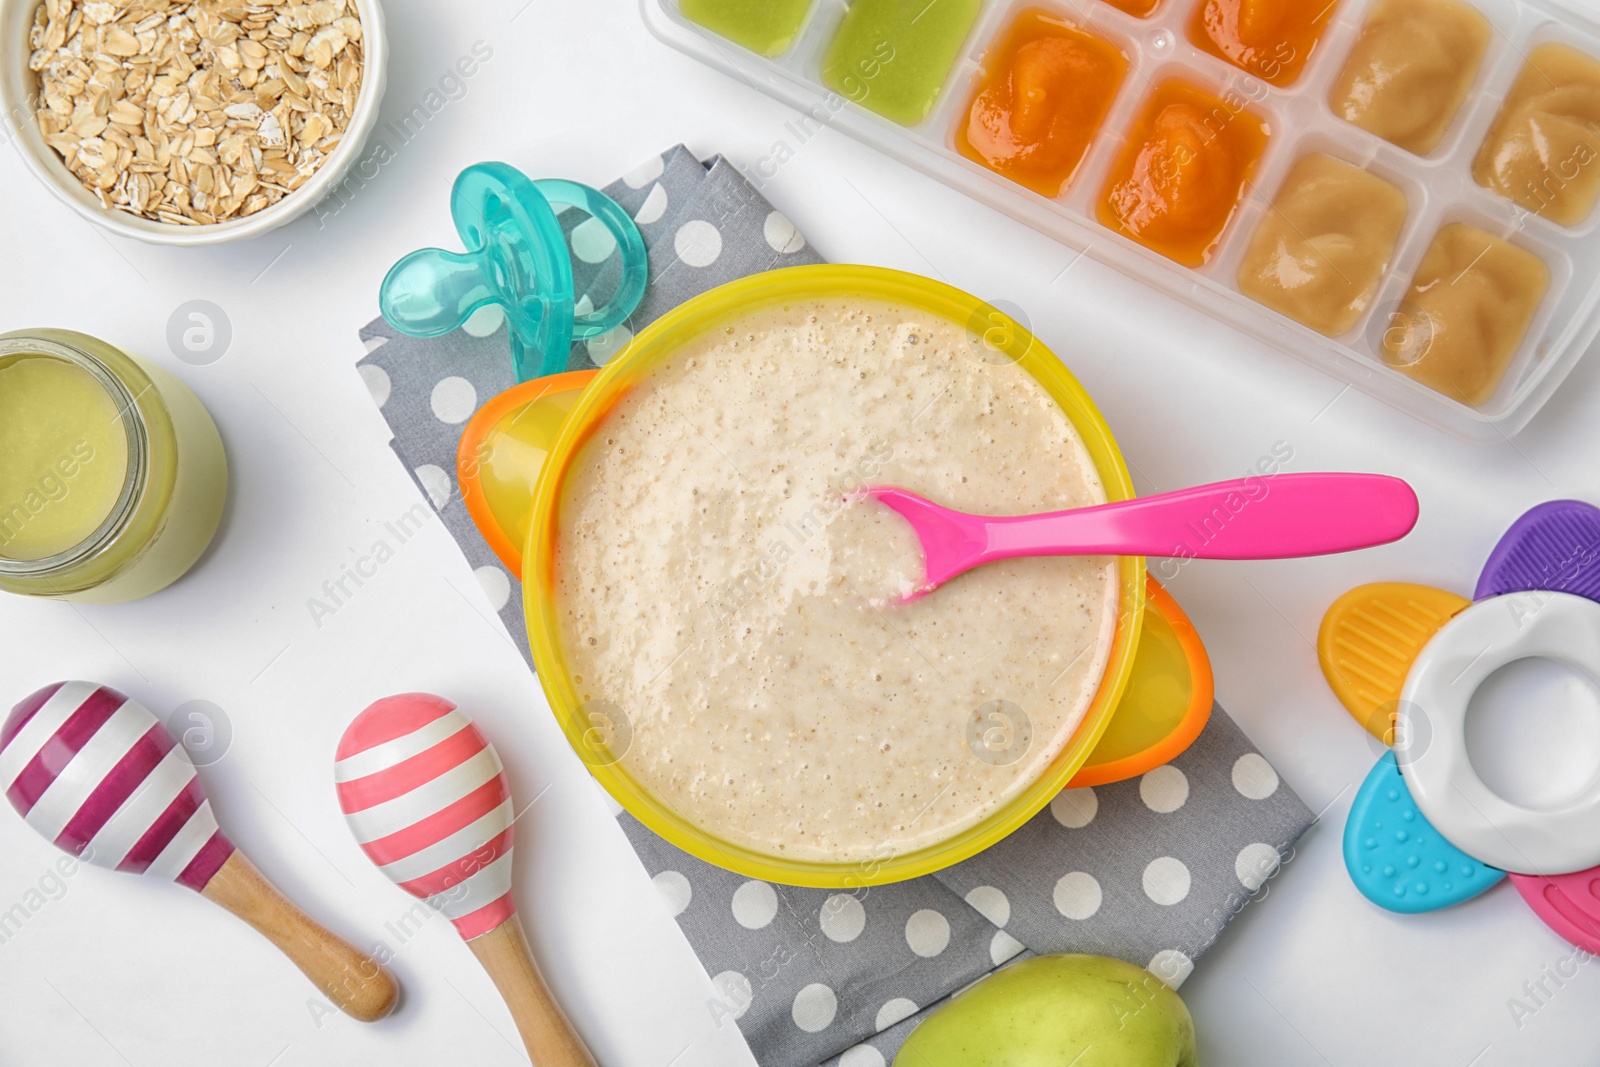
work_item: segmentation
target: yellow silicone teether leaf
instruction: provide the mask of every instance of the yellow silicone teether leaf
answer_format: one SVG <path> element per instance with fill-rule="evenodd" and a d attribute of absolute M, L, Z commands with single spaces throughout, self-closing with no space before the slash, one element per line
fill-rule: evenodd
<path fill-rule="evenodd" d="M 1324 674 L 1336 696 L 1356 720 L 1375 737 L 1390 745 L 1397 706 L 1409 669 L 1425 644 L 1450 618 L 1471 604 L 1468 599 L 1452 592 L 1419 584 L 1387 582 L 1364 585 L 1351 590 L 1335 601 L 1323 618 L 1318 639 L 1319 660 Z"/>

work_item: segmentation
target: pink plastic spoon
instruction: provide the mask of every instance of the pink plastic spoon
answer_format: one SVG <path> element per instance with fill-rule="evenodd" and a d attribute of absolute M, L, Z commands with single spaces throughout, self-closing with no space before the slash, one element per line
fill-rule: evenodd
<path fill-rule="evenodd" d="M 1375 546 L 1403 538 L 1416 524 L 1419 508 L 1416 494 L 1404 480 L 1384 475 L 1341 473 L 1300 473 L 1229 481 L 1115 503 L 1038 515 L 1007 517 L 978 516 L 946 509 L 905 489 L 871 487 L 863 491 L 901 514 L 912 526 L 924 549 L 924 583 L 906 599 L 915 600 L 964 572 L 985 563 L 1022 556 L 1065 555 L 1125 555 L 1217 559 L 1272 559 L 1321 555 Z"/>

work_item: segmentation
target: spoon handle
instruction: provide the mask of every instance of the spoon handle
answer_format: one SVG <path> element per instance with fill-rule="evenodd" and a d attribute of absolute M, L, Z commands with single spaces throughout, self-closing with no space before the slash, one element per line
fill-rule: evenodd
<path fill-rule="evenodd" d="M 202 895 L 245 921 L 275 945 L 342 1011 L 361 1021 L 372 1022 L 390 1013 L 398 997 L 398 987 L 393 977 L 374 960 L 317 923 L 286 899 L 237 848 L 201 891 Z"/>
<path fill-rule="evenodd" d="M 547 986 L 532 955 L 520 919 L 514 915 L 488 932 L 468 941 L 469 946 L 496 986 L 512 1015 L 532 1064 L 536 1067 L 596 1067 L 595 1060 L 573 1028 Z"/>
<path fill-rule="evenodd" d="M 1286 473 L 1267 478 L 1246 478 L 1109 504 L 1041 515 L 986 519 L 984 561 L 1036 555 L 1126 555 L 1237 560 L 1291 558 L 1349 551 L 1391 542 L 1408 534 L 1418 518 L 1418 498 L 1402 479 L 1382 475 L 1340 473 Z"/>

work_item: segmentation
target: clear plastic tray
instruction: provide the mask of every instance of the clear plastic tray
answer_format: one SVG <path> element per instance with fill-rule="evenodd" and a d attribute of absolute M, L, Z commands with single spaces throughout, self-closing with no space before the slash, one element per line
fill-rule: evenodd
<path fill-rule="evenodd" d="M 1495 28 L 1475 82 L 1439 147 L 1421 158 L 1337 118 L 1326 101 L 1374 0 L 1340 0 L 1305 69 L 1288 88 L 1275 87 L 1192 45 L 1188 30 L 1199 0 L 1166 0 L 1151 18 L 1134 18 L 1100 0 L 991 0 L 985 3 L 930 114 L 916 127 L 899 126 L 830 91 L 820 81 L 823 56 L 849 5 L 845 0 L 815 0 L 800 32 L 782 56 L 766 59 L 685 19 L 676 0 L 640 0 L 646 23 L 666 43 L 801 110 L 814 122 L 840 130 L 1070 246 L 1440 428 L 1467 439 L 1494 440 L 1517 434 L 1560 385 L 1600 331 L 1600 208 L 1575 228 L 1558 226 L 1475 184 L 1471 163 L 1532 47 L 1558 40 L 1600 60 L 1600 23 L 1547 0 L 1471 0 Z M 1209 263 L 1191 271 L 1096 222 L 1094 205 L 1149 89 L 1174 74 L 1220 95 L 1235 94 L 1269 124 L 1272 135 L 1246 198 L 1233 214 Z M 1131 63 L 1113 107 L 1069 188 L 1056 200 L 1039 196 L 957 153 L 954 137 L 981 76 L 984 54 L 1023 9 L 1044 9 L 1116 43 Z M 1355 327 L 1337 338 L 1326 337 L 1254 302 L 1239 291 L 1235 276 L 1251 237 L 1293 164 L 1309 151 L 1331 154 L 1393 181 L 1409 198 L 1408 216 L 1376 297 Z M 1425 252 L 1441 225 L 1465 221 L 1538 254 L 1550 267 L 1550 288 L 1495 394 L 1475 408 L 1433 391 L 1383 363 L 1378 346 Z"/>

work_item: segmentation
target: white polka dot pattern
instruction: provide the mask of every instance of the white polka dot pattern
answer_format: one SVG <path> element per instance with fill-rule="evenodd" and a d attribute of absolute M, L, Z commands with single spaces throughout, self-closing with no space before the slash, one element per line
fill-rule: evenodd
<path fill-rule="evenodd" d="M 1079 871 L 1066 874 L 1057 881 L 1053 896 L 1055 907 L 1062 916 L 1071 920 L 1080 921 L 1090 918 L 1100 909 L 1103 896 L 1101 887 L 1097 879 L 1086 872 Z"/>
<path fill-rule="evenodd" d="M 590 218 L 574 227 L 570 235 L 570 242 L 573 254 L 580 260 L 589 264 L 598 264 L 603 262 L 615 252 L 617 247 L 615 238 L 602 220 L 595 218 Z"/>
<path fill-rule="evenodd" d="M 505 311 L 500 305 L 491 303 L 483 306 L 474 311 L 462 326 L 463 331 L 474 337 L 490 337 L 499 331 L 505 320 Z"/>
<path fill-rule="evenodd" d="M 1282 860 L 1277 849 L 1267 844 L 1258 842 L 1248 845 L 1239 852 L 1236 858 L 1234 868 L 1236 876 L 1243 887 L 1253 893 L 1268 881 L 1276 872 Z"/>
<path fill-rule="evenodd" d="M 491 605 L 497 612 L 507 604 L 510 596 L 510 579 L 501 567 L 491 564 L 476 568 L 473 574 Z"/>
<path fill-rule="evenodd" d="M 771 884 L 763 881 L 752 880 L 746 882 L 734 893 L 731 904 L 733 915 L 736 921 L 746 929 L 761 929 L 771 924 L 777 912 L 778 904 L 776 893 Z"/>
<path fill-rule="evenodd" d="M 1188 798 L 1189 788 L 1187 777 L 1176 767 L 1165 765 L 1151 770 L 1141 777 L 1139 789 L 1141 798 L 1150 810 L 1159 814 L 1170 814 L 1182 808 Z"/>
<path fill-rule="evenodd" d="M 763 227 L 763 235 L 769 247 L 775 252 L 785 255 L 792 255 L 805 247 L 806 242 L 804 237 L 787 217 L 775 210 L 767 215 Z"/>
<path fill-rule="evenodd" d="M 918 1011 L 918 1006 L 908 998 L 898 997 L 886 1002 L 878 1011 L 875 1018 L 876 1029 L 880 1032 L 913 1015 Z"/>
<path fill-rule="evenodd" d="M 932 958 L 942 953 L 950 941 L 950 926 L 948 920 L 939 911 L 924 909 L 916 912 L 908 919 L 905 928 L 905 939 L 911 950 L 919 957 Z"/>
<path fill-rule="evenodd" d="M 882 1054 L 870 1045 L 857 1045 L 845 1051 L 840 1057 L 838 1067 L 885 1067 L 886 1062 Z"/>
<path fill-rule="evenodd" d="M 585 347 L 596 366 L 603 366 L 632 340 L 633 335 L 627 325 L 622 324 L 585 341 Z"/>
<path fill-rule="evenodd" d="M 743 1017 L 748 1010 L 753 1000 L 753 990 L 749 979 L 741 972 L 734 970 L 720 972 L 711 980 L 718 997 L 733 1019 L 737 1020 Z"/>
<path fill-rule="evenodd" d="M 838 1005 L 835 991 L 823 983 L 813 983 L 803 987 L 793 1000 L 791 1012 L 794 1023 L 800 1030 L 810 1033 L 820 1032 L 830 1026 L 836 1017 Z"/>
<path fill-rule="evenodd" d="M 1263 800 L 1273 796 L 1279 785 L 1279 777 L 1267 760 L 1258 753 L 1251 752 L 1240 756 L 1234 764 L 1231 773 L 1232 784 L 1239 794 L 1251 800 Z"/>
<path fill-rule="evenodd" d="M 1026 946 L 1004 930 L 995 931 L 990 943 L 989 951 L 992 964 L 997 967 L 1024 951 Z"/>
<path fill-rule="evenodd" d="M 694 219 L 686 222 L 679 228 L 674 238 L 674 248 L 680 260 L 688 266 L 698 268 L 708 267 L 717 260 L 722 250 L 722 235 L 712 224 L 703 220 Z"/>
<path fill-rule="evenodd" d="M 1191 873 L 1183 862 L 1173 857 L 1168 856 L 1154 859 L 1146 866 L 1142 878 L 1144 892 L 1153 902 L 1165 906 L 1171 906 L 1179 903 L 1187 897 L 1192 883 Z"/>
<path fill-rule="evenodd" d="M 1098 810 L 1098 798 L 1093 788 L 1068 789 L 1056 796 L 1050 803 L 1050 813 L 1059 824 L 1069 829 L 1080 829 L 1092 822 Z"/>
<path fill-rule="evenodd" d="M 834 942 L 847 943 L 856 939 L 865 928 L 866 914 L 863 905 L 854 895 L 840 893 L 830 896 L 823 904 L 819 918 L 819 924 L 824 934 Z"/>
<path fill-rule="evenodd" d="M 640 225 L 648 225 L 660 220 L 666 212 L 669 201 L 668 195 L 662 185 L 656 184 L 651 189 L 641 206 L 634 215 L 634 221 Z"/>
<path fill-rule="evenodd" d="M 692 899 L 692 885 L 681 872 L 669 870 L 657 874 L 652 880 L 670 915 L 676 917 L 686 910 Z"/>
<path fill-rule="evenodd" d="M 1164 949 L 1156 954 L 1146 966 L 1146 969 L 1174 990 L 1178 989 L 1192 972 L 1195 966 L 1191 958 L 1183 952 L 1172 949 Z"/>
<path fill-rule="evenodd" d="M 391 393 L 391 380 L 387 372 L 381 367 L 375 364 L 366 364 L 359 367 L 360 374 L 376 406 L 382 408 L 387 402 Z"/>
<path fill-rule="evenodd" d="M 986 885 L 975 888 L 966 893 L 965 901 L 996 927 L 1004 927 L 1009 921 L 1011 910 L 1010 902 L 1005 893 L 996 887 Z"/>
<path fill-rule="evenodd" d="M 442 510 L 449 501 L 453 492 L 453 485 L 450 477 L 440 466 L 425 464 L 415 468 L 416 478 L 426 492 L 435 511 Z"/>
<path fill-rule="evenodd" d="M 431 409 L 439 421 L 451 425 L 463 424 L 477 409 L 477 395 L 474 387 L 466 378 L 451 375 L 439 381 L 433 389 L 430 400 Z"/>

